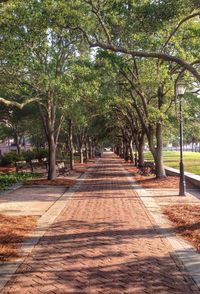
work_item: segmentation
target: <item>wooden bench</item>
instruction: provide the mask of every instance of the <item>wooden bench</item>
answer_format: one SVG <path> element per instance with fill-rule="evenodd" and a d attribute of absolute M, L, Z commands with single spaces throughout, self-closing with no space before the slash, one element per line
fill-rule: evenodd
<path fill-rule="evenodd" d="M 101 152 L 99 151 L 95 151 L 95 157 L 101 157 Z"/>
<path fill-rule="evenodd" d="M 37 168 L 41 166 L 39 160 L 37 159 L 32 159 L 30 163 L 31 167 L 31 168 L 32 174 L 35 167 L 36 168 Z"/>
<path fill-rule="evenodd" d="M 19 171 L 23 171 L 23 169 L 25 169 L 29 168 L 30 170 L 31 165 L 30 167 L 30 163 L 29 165 L 26 161 L 18 161 L 16 162 L 15 163 L 16 170 L 17 174 Z"/>
<path fill-rule="evenodd" d="M 59 162 L 58 164 L 57 162 L 57 167 L 58 175 L 69 175 L 70 173 L 70 169 L 66 166 L 64 162 Z"/>
<path fill-rule="evenodd" d="M 149 176 L 147 175 L 155 174 L 155 163 L 153 162 L 146 161 L 143 163 L 145 164 L 139 167 L 140 171 L 141 176 L 142 175 Z"/>
<path fill-rule="evenodd" d="M 46 158 L 42 158 L 41 161 L 42 165 L 45 166 L 45 167 L 48 171 L 48 159 Z"/>

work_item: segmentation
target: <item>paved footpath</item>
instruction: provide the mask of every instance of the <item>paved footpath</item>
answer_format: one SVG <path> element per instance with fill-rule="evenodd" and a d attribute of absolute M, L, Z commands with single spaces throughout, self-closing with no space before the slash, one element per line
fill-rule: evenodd
<path fill-rule="evenodd" d="M 62 212 L 48 231 L 33 250 L 1 293 L 11 293 L 16 294 L 31 293 L 35 294 L 40 293 L 86 293 L 101 293 L 105 294 L 110 293 L 116 294 L 120 293 L 199 293 L 192 281 L 173 257 L 171 248 L 167 241 L 160 236 L 155 224 L 132 188 L 119 160 L 111 155 L 107 155 L 98 162 L 93 170 L 88 172 L 78 190 L 68 201 Z"/>

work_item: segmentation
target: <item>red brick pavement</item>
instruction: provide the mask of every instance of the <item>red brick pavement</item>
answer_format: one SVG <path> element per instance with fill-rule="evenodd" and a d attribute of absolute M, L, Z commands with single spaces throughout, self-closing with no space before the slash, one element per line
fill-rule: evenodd
<path fill-rule="evenodd" d="M 192 281 L 181 269 L 170 253 L 170 248 L 166 241 L 159 234 L 158 230 L 134 191 L 133 191 L 120 163 L 119 159 L 107 156 L 100 160 L 93 171 L 88 173 L 80 188 L 68 202 L 62 213 L 22 265 L 15 275 L 1 293 L 31 293 L 35 294 L 40 293 L 90 293 L 111 293 L 115 294 L 124 293 L 200 293 L 195 287 Z"/>

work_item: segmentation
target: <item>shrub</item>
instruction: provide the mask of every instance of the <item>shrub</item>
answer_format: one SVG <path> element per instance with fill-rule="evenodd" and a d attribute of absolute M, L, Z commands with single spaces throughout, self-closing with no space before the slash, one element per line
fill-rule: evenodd
<path fill-rule="evenodd" d="M 0 173 L 0 190 L 3 190 L 11 185 L 16 183 L 22 181 L 29 179 L 31 179 L 39 177 L 39 175 L 34 173 L 29 173 L 25 172 L 27 173 L 10 173 L 4 174 L 6 173 Z"/>
<path fill-rule="evenodd" d="M 48 149 L 41 148 L 39 149 L 35 149 L 36 157 L 37 159 L 41 160 L 43 158 L 48 158 Z"/>
<path fill-rule="evenodd" d="M 48 150 L 46 149 L 40 148 L 42 149 L 38 149 L 23 151 L 19 154 L 12 152 L 5 153 L 1 158 L 1 166 L 14 166 L 16 161 L 19 161 L 24 160 L 28 162 L 35 159 L 42 160 L 40 159 L 48 157 Z"/>
<path fill-rule="evenodd" d="M 56 159 L 59 160 L 65 160 L 67 157 L 67 153 L 63 152 L 62 152 L 59 150 L 57 150 L 56 155 Z"/>
<path fill-rule="evenodd" d="M 6 153 L 2 156 L 1 161 L 1 166 L 14 166 L 16 161 L 18 161 L 25 160 L 23 154 L 18 154 L 14 152 L 10 152 Z"/>
<path fill-rule="evenodd" d="M 27 162 L 31 162 L 29 161 L 36 159 L 37 157 L 36 151 L 34 150 L 28 150 L 26 151 L 25 151 L 22 153 L 24 158 Z"/>

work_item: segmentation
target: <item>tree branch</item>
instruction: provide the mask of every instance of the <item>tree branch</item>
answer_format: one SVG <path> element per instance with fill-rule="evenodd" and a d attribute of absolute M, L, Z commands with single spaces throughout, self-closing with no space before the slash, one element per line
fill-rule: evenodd
<path fill-rule="evenodd" d="M 107 28 L 106 27 L 102 18 L 97 8 L 96 8 L 91 0 L 85 0 L 85 2 L 91 6 L 92 11 L 96 16 L 106 36 L 108 43 L 110 44 L 112 43 L 110 35 Z"/>
<path fill-rule="evenodd" d="M 197 16 L 200 16 L 200 10 L 199 12 L 192 14 L 186 17 L 180 21 L 171 33 L 167 40 L 163 46 L 162 50 L 164 50 L 164 49 L 167 45 L 171 39 L 176 33 L 182 24 L 186 22 L 188 20 Z"/>
<path fill-rule="evenodd" d="M 114 52 L 118 52 L 131 55 L 131 56 L 136 57 L 152 58 L 161 59 L 165 61 L 170 61 L 174 62 L 178 64 L 186 70 L 187 70 L 194 75 L 199 82 L 200 82 L 200 74 L 193 66 L 182 59 L 178 57 L 170 55 L 165 53 L 153 52 L 140 51 L 130 50 L 123 47 L 121 47 L 109 44 L 104 44 L 100 42 L 92 43 L 90 41 L 90 47 L 99 47 L 105 50 L 109 50 Z"/>
<path fill-rule="evenodd" d="M 29 99 L 22 103 L 19 103 L 15 101 L 11 101 L 3 98 L 1 96 L 0 98 L 0 104 L 3 104 L 7 106 L 13 106 L 18 108 L 21 109 L 26 105 L 32 102 L 38 101 L 39 99 L 38 97 L 32 98 Z"/>

